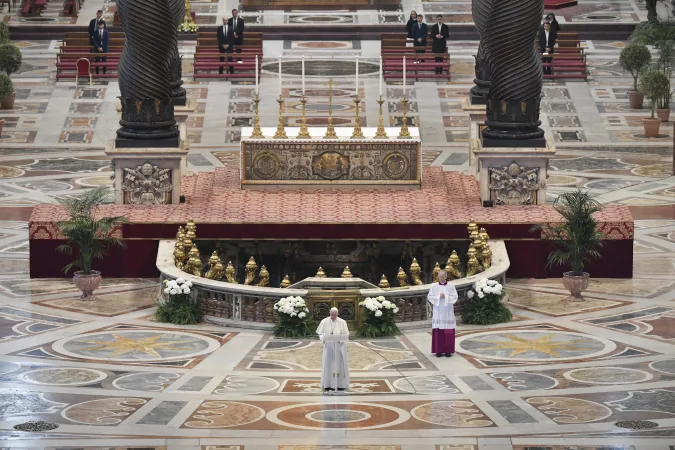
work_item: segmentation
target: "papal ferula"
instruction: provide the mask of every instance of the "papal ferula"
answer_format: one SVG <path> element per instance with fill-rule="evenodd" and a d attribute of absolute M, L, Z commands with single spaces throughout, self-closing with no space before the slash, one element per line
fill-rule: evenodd
<path fill-rule="evenodd" d="M 330 316 L 322 320 L 317 329 L 317 333 L 324 345 L 323 350 L 321 382 L 322 389 L 327 392 L 336 391 L 345 391 L 349 386 L 349 371 L 346 347 L 346 342 L 349 336 L 349 332 L 346 321 L 338 317 L 338 309 L 333 307 L 330 311 Z"/>

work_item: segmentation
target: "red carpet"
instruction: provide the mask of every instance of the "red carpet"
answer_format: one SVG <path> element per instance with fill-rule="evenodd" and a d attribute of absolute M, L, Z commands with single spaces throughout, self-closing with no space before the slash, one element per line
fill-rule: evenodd
<path fill-rule="evenodd" d="M 544 0 L 544 3 L 545 9 L 559 9 L 572 6 L 576 6 L 578 1 L 574 0 Z"/>

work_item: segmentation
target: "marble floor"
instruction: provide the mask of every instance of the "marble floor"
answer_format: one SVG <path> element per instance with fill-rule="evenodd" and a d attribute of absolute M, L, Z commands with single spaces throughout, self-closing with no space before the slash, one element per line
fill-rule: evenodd
<path fill-rule="evenodd" d="M 458 354 L 437 360 L 430 352 L 431 330 L 409 330 L 397 339 L 357 340 L 349 344 L 352 383 L 347 395 L 326 397 L 318 392 L 320 348 L 314 340 L 275 339 L 262 332 L 211 325 L 176 327 L 152 322 L 153 300 L 159 288 L 157 279 L 107 279 L 93 301 L 79 302 L 70 280 L 29 280 L 27 223 L 33 205 L 75 195 L 95 186 L 110 184 L 111 167 L 102 150 L 117 126 L 115 81 L 78 86 L 71 82 L 55 82 L 55 42 L 21 42 L 25 64 L 14 77 L 17 94 L 16 109 L 0 112 L 6 123 L 0 142 L 0 440 L 0 448 L 130 448 L 240 450 L 408 450 L 675 449 L 675 178 L 672 174 L 673 123 L 663 124 L 661 138 L 648 140 L 641 137 L 643 111 L 629 110 L 626 97 L 631 78 L 618 67 L 617 56 L 624 42 L 585 41 L 591 76 L 587 82 L 553 82 L 545 84 L 541 118 L 548 138 L 558 148 L 548 183 L 550 201 L 558 194 L 579 187 L 590 189 L 600 201 L 628 204 L 636 219 L 633 280 L 593 280 L 584 303 L 567 303 L 559 280 L 508 280 L 513 322 L 491 327 L 458 326 Z M 260 110 L 262 125 L 276 124 L 277 56 L 283 55 L 285 111 L 289 124 L 299 120 L 298 99 L 301 87 L 297 69 L 301 55 L 306 58 L 308 107 L 314 126 L 327 120 L 327 77 L 332 74 L 339 85 L 334 98 L 336 125 L 353 124 L 354 56 L 361 57 L 362 126 L 377 123 L 377 72 L 379 41 L 331 41 L 327 42 L 281 41 L 266 43 Z M 410 82 L 413 122 L 422 129 L 424 163 L 462 172 L 468 169 L 468 114 L 461 106 L 472 83 L 476 42 L 451 42 L 453 77 L 451 82 Z M 238 163 L 239 128 L 252 124 L 252 85 L 245 83 L 192 81 L 192 46 L 183 45 L 185 87 L 196 109 L 186 120 L 191 146 L 187 168 L 194 173 Z M 392 125 L 400 124 L 402 85 L 387 83 L 385 118 Z M 18 432 L 12 427 L 35 419 L 59 425 L 52 431 Z M 604 2 L 627 16 L 634 13 L 633 2 Z M 636 420 L 650 421 L 656 428 L 623 428 Z M 440 8 L 445 3 L 423 2 L 425 12 Z"/>

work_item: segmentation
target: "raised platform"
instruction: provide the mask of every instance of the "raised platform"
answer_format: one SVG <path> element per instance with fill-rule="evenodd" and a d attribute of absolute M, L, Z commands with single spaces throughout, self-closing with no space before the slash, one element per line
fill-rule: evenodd
<path fill-rule="evenodd" d="M 314 239 L 403 240 L 466 239 L 466 226 L 472 219 L 486 228 L 492 239 L 504 239 L 511 263 L 508 276 L 520 278 L 558 276 L 562 270 L 545 268 L 545 260 L 552 246 L 551 242 L 540 238 L 539 233 L 530 232 L 531 225 L 558 222 L 559 215 L 549 205 L 482 208 L 476 178 L 456 172 L 445 172 L 438 168 L 427 167 L 423 171 L 423 183 L 421 189 L 411 190 L 371 189 L 347 190 L 240 189 L 240 172 L 230 167 L 183 178 L 182 191 L 186 198 L 186 204 L 145 206 L 123 205 L 109 205 L 100 209 L 102 215 L 125 215 L 131 222 L 118 231 L 128 244 L 126 249 L 112 249 L 108 258 L 96 265 L 109 277 L 156 276 L 155 264 L 158 240 L 175 238 L 177 227 L 192 219 L 199 225 L 199 239 L 278 239 L 299 240 Z M 610 236 L 603 250 L 604 258 L 587 267 L 594 277 L 632 278 L 634 224 L 629 209 L 624 205 L 610 205 L 597 215 L 601 231 Z M 62 243 L 55 223 L 65 218 L 59 205 L 44 204 L 34 207 L 29 226 L 32 277 L 57 277 L 63 275 L 61 268 L 69 261 L 64 255 L 55 253 L 54 249 Z"/>

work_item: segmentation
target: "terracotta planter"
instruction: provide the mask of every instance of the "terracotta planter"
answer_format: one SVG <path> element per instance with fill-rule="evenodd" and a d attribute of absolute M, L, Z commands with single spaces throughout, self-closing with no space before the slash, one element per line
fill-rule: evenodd
<path fill-rule="evenodd" d="M 80 271 L 74 273 L 73 281 L 76 287 L 83 292 L 81 299 L 86 299 L 93 295 L 93 291 L 97 289 L 100 285 L 101 281 L 101 272 L 92 270 L 90 275 L 83 275 Z"/>
<path fill-rule="evenodd" d="M 16 92 L 13 92 L 11 95 L 0 100 L 0 109 L 8 110 L 12 110 L 14 108 L 14 104 L 16 95 Z"/>
<path fill-rule="evenodd" d="M 649 118 L 645 118 L 643 121 L 644 131 L 645 137 L 649 138 L 658 137 L 661 121 L 662 120 L 658 118 L 654 119 Z"/>
<path fill-rule="evenodd" d="M 581 275 L 574 275 L 573 272 L 564 272 L 563 275 L 563 284 L 567 290 L 569 290 L 571 294 L 567 299 L 569 301 L 576 301 L 574 302 L 584 301 L 584 297 L 580 294 L 587 289 L 589 282 L 589 274 L 585 272 Z"/>
<path fill-rule="evenodd" d="M 5 121 L 4 119 L 0 119 L 0 137 L 2 137 L 3 126 L 4 126 Z"/>
<path fill-rule="evenodd" d="M 663 109 L 658 108 L 660 109 L 656 109 L 656 114 L 662 122 L 668 122 L 670 117 L 671 111 L 669 108 Z"/>
<path fill-rule="evenodd" d="M 643 109 L 644 94 L 641 93 L 637 91 L 631 91 L 633 90 L 629 91 L 628 90 L 628 94 L 629 104 L 631 109 Z"/>

